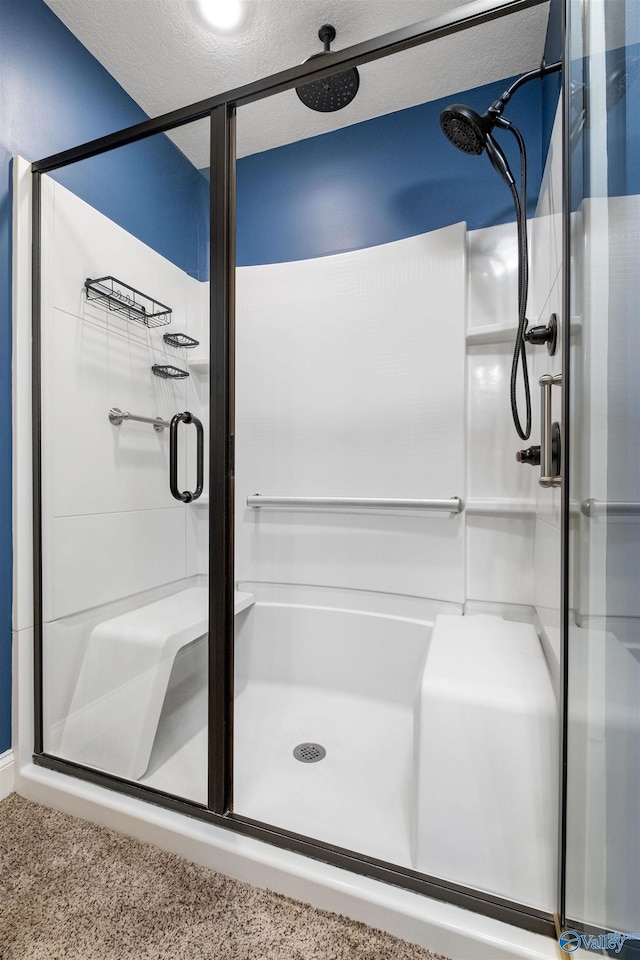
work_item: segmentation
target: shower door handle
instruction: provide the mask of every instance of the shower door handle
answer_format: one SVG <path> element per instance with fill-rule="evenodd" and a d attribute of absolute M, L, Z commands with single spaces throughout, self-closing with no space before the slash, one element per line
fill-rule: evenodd
<path fill-rule="evenodd" d="M 201 421 L 189 412 L 175 414 L 170 423 L 169 450 L 169 478 L 170 490 L 173 497 L 181 502 L 188 503 L 197 499 L 202 495 L 204 480 L 204 433 Z M 197 485 L 195 491 L 179 491 L 178 486 L 178 427 L 181 422 L 194 425 L 196 429 L 197 447 Z"/>
<path fill-rule="evenodd" d="M 539 382 L 541 389 L 541 429 L 540 460 L 541 474 L 539 480 L 539 485 L 545 488 L 561 486 L 561 441 L 559 424 L 552 421 L 552 386 L 562 384 L 561 375 L 552 376 L 548 373 L 540 377 Z"/>

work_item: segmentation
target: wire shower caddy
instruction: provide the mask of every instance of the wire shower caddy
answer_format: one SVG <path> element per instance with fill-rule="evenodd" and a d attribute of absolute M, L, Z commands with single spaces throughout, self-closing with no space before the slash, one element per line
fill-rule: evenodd
<path fill-rule="evenodd" d="M 103 305 L 109 309 L 131 320 L 144 324 L 148 328 L 169 324 L 171 321 L 172 309 L 138 290 L 112 276 L 107 276 L 95 279 L 87 278 L 84 283 L 87 299 Z"/>

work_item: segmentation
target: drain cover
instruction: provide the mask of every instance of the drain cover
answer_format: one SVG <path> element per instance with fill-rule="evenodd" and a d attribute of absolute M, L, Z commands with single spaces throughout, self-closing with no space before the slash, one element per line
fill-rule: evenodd
<path fill-rule="evenodd" d="M 293 754 L 296 760 L 307 763 L 313 763 L 322 760 L 326 755 L 326 751 L 324 747 L 319 744 L 310 742 L 298 744 L 294 749 Z"/>

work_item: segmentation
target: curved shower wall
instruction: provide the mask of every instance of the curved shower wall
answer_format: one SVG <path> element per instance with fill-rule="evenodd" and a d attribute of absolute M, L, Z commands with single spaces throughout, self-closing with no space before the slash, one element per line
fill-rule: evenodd
<path fill-rule="evenodd" d="M 464 409 L 465 227 L 459 224 L 426 235 L 337 256 L 239 269 L 237 276 L 236 419 L 236 579 L 348 587 L 433 598 L 458 603 L 464 602 L 464 523 L 459 515 L 408 512 L 349 512 L 269 511 L 246 506 L 247 496 L 321 496 L 443 499 L 464 495 Z"/>

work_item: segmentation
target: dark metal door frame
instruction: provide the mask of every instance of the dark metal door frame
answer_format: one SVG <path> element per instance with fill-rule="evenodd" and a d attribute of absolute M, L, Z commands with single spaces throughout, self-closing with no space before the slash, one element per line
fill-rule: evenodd
<path fill-rule="evenodd" d="M 567 823 L 568 725 L 569 588 L 569 494 L 571 434 L 570 429 L 570 382 L 571 316 L 570 285 L 571 241 L 570 227 L 571 205 L 570 170 L 571 165 L 570 148 L 570 84 L 567 79 L 562 88 L 562 120 L 563 142 L 562 177 L 563 201 L 562 247 L 562 308 L 563 312 L 562 365 L 562 441 L 563 451 L 561 501 L 561 612 L 560 695 L 559 709 L 560 732 L 559 811 L 558 834 L 559 853 L 558 864 L 558 909 L 556 919 L 558 936 L 566 925 Z M 571 42 L 568 29 L 570 0 L 563 0 L 563 52 L 565 75 L 571 59 Z"/>
<path fill-rule="evenodd" d="M 211 112 L 211 197 L 210 276 L 210 419 L 209 598 L 209 745 L 208 796 L 210 809 L 221 816 L 232 811 L 233 763 L 234 615 L 234 476 L 233 449 L 234 425 L 235 265 L 235 108 L 224 103 Z"/>
<path fill-rule="evenodd" d="M 320 67 L 315 60 L 46 158 L 33 164 L 33 411 L 35 728 L 34 763 L 39 765 L 186 814 L 359 874 L 383 881 L 535 932 L 554 936 L 554 923 L 552 915 L 479 891 L 410 870 L 232 813 L 233 739 L 234 569 L 233 563 L 234 471 L 234 305 L 235 273 L 235 108 L 293 88 L 297 85 L 391 55 L 546 2 L 541 0 L 474 0 L 445 14 L 333 53 L 330 64 Z M 43 743 L 42 690 L 42 578 L 40 318 L 40 276 L 41 254 L 40 181 L 42 174 L 207 117 L 211 122 L 210 365 L 210 446 L 209 469 L 210 500 L 209 711 L 209 783 L 207 808 L 44 753 Z"/>

